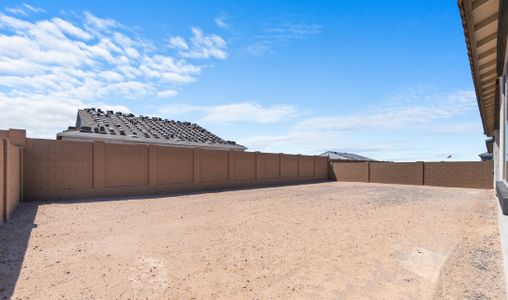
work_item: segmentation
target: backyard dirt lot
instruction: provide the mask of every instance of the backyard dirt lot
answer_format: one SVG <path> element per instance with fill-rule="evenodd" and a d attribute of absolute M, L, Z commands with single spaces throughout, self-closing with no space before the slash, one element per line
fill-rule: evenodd
<path fill-rule="evenodd" d="M 505 290 L 497 222 L 497 203 L 492 191 L 468 189 L 329 182 L 317 184 L 186 195 L 147 199 L 114 199 L 110 200 L 20 204 L 10 221 L 0 226 L 0 296 L 18 299 L 135 299 L 216 298 L 245 299 L 291 298 L 312 299 L 324 298 L 347 299 L 426 299 L 435 298 L 458 299 L 505 299 Z"/>

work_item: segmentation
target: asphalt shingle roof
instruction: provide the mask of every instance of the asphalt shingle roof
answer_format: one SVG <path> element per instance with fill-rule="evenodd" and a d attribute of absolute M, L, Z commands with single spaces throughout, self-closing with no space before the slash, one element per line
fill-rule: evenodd
<path fill-rule="evenodd" d="M 330 160 L 340 160 L 359 161 L 374 161 L 376 160 L 367 157 L 355 154 L 349 153 L 330 151 L 328 151 L 324 153 L 319 156 L 328 156 Z"/>
<path fill-rule="evenodd" d="M 93 108 L 79 109 L 78 112 L 76 126 L 58 134 L 60 137 L 95 138 L 122 141 L 144 142 L 148 143 L 153 142 L 161 144 L 173 144 L 195 146 L 211 146 L 239 150 L 245 150 L 245 147 L 237 144 L 233 141 L 228 141 L 221 138 L 195 123 L 170 120 L 155 117 L 141 116 L 136 116 L 132 113 L 126 114 L 121 112 L 105 111 Z"/>

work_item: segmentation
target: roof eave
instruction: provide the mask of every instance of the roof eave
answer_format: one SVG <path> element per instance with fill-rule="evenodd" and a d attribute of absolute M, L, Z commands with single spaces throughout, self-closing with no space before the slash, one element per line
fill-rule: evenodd
<path fill-rule="evenodd" d="M 471 44 L 469 25 L 466 10 L 464 3 L 464 0 L 458 0 L 458 4 L 460 12 L 464 34 L 466 42 L 468 55 L 473 83 L 475 90 L 476 97 L 479 110 L 485 135 L 491 136 L 494 134 L 489 129 L 485 115 L 485 114 L 481 100 L 482 99 L 479 90 L 477 83 L 477 79 L 478 77 L 475 70 L 476 69 L 475 65 L 475 61 L 473 57 L 473 52 Z"/>

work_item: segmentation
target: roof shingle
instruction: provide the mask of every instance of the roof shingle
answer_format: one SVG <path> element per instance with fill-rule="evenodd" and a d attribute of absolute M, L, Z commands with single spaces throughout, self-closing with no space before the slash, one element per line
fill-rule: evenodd
<path fill-rule="evenodd" d="M 170 120 L 157 117 L 141 116 L 136 117 L 133 113 L 125 114 L 121 112 L 105 111 L 93 108 L 87 108 L 78 110 L 76 126 L 57 134 L 59 138 L 96 139 L 123 142 L 136 142 L 177 145 L 182 146 L 197 146 L 228 149 L 235 150 L 244 150 L 247 148 L 232 141 L 228 141 L 221 138 L 195 123 Z"/>

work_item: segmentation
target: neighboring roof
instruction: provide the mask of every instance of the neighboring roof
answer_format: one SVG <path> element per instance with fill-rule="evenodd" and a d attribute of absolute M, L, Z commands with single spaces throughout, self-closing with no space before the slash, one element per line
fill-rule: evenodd
<path fill-rule="evenodd" d="M 504 8 L 507 3 L 503 0 L 458 0 L 459 7 L 468 51 L 469 60 L 479 108 L 483 124 L 484 133 L 492 137 L 499 121 L 497 117 L 498 113 L 497 96 L 499 93 L 497 82 L 497 78 L 502 75 L 506 44 L 506 20 L 505 15 L 508 11 Z"/>
<path fill-rule="evenodd" d="M 166 144 L 174 146 L 197 147 L 238 150 L 244 150 L 247 148 L 232 141 L 228 141 L 224 140 L 200 126 L 194 123 L 169 120 L 156 117 L 140 116 L 136 117 L 133 113 L 126 114 L 119 112 L 107 111 L 105 112 L 100 109 L 89 108 L 78 110 L 76 126 L 57 134 L 57 138 L 62 138 L 74 140 L 101 140 L 110 142 L 131 143 Z"/>
<path fill-rule="evenodd" d="M 485 153 L 479 154 L 479 158 L 480 157 L 482 161 L 488 160 L 492 160 L 493 158 L 493 154 L 486 152 Z"/>
<path fill-rule="evenodd" d="M 494 139 L 495 138 L 491 137 L 485 140 L 487 151 L 487 152 L 492 154 L 493 152 L 493 145 Z"/>
<path fill-rule="evenodd" d="M 330 160 L 340 160 L 359 161 L 374 161 L 376 160 L 370 158 L 355 154 L 349 153 L 330 151 L 321 154 L 320 156 L 325 156 L 329 157 Z"/>

